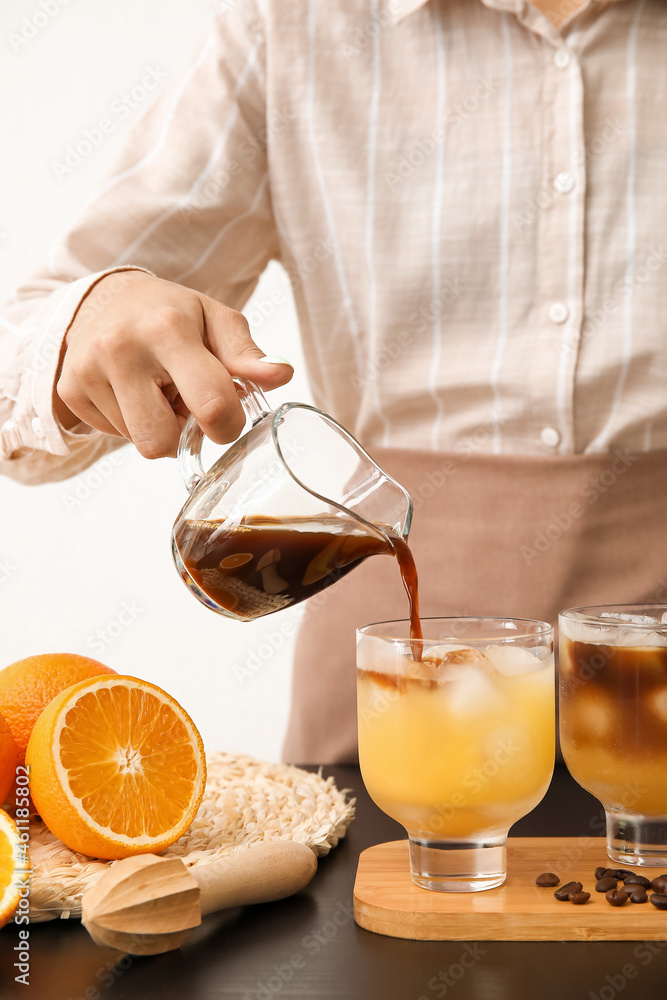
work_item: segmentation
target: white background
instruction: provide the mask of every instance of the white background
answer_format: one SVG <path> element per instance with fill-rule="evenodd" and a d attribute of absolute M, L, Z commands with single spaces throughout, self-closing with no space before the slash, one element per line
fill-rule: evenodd
<path fill-rule="evenodd" d="M 155 681 L 176 697 L 191 714 L 209 749 L 237 750 L 278 761 L 288 712 L 292 650 L 300 609 L 289 610 L 252 624 L 230 622 L 201 607 L 187 592 L 172 565 L 169 530 L 186 496 L 173 460 L 145 461 L 128 445 L 104 465 L 63 483 L 28 488 L 0 478 L 0 667 L 35 652 L 72 651 L 94 656 L 119 671 Z M 166 86 L 184 71 L 209 28 L 212 0 L 43 0 L 50 15 L 47 22 L 38 0 L 3 0 L 0 10 L 0 134 L 2 138 L 0 220 L 0 301 L 46 259 L 52 245 L 111 168 L 128 128 L 137 121 L 152 98 L 148 98 L 121 121 L 109 112 L 115 101 L 138 84 L 151 66 L 167 73 Z M 268 317 L 252 329 L 262 349 L 288 357 L 297 368 L 293 383 L 269 396 L 274 404 L 290 398 L 310 401 L 292 298 L 284 272 L 272 263 L 245 311 L 266 303 L 276 289 L 285 293 Z M 67 176 L 58 180 L 52 162 L 63 160 L 65 149 L 106 116 L 114 119 L 114 131 Z M 24 42 L 15 40 L 23 34 L 35 35 Z M 119 614 L 131 624 L 119 625 Z"/>

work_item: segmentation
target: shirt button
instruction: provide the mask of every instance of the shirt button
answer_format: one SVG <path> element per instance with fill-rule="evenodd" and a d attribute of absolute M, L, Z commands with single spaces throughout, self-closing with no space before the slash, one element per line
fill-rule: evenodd
<path fill-rule="evenodd" d="M 554 62 L 557 68 L 564 69 L 569 65 L 570 61 L 570 56 L 568 52 L 564 49 L 558 49 L 554 56 Z"/>
<path fill-rule="evenodd" d="M 571 192 L 575 185 L 575 179 L 571 173 L 565 172 L 560 172 L 555 178 L 553 182 L 554 189 L 560 193 L 565 194 Z"/>
<path fill-rule="evenodd" d="M 555 427 L 545 427 L 541 432 L 540 437 L 543 444 L 554 449 L 560 442 L 560 433 Z"/>
<path fill-rule="evenodd" d="M 549 319 L 555 323 L 561 324 L 568 318 L 569 314 L 568 306 L 561 302 L 556 302 L 551 304 L 548 311 Z"/>
<path fill-rule="evenodd" d="M 32 419 L 31 425 L 33 432 L 38 439 L 42 439 L 46 436 L 41 424 L 40 418 L 36 417 Z"/>

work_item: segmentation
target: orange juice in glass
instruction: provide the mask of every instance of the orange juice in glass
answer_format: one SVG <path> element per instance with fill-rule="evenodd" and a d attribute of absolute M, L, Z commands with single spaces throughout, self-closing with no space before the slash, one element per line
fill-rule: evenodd
<path fill-rule="evenodd" d="M 419 886 L 444 891 L 473 891 L 498 886 L 506 878 L 506 840 L 510 826 L 536 806 L 546 792 L 553 771 L 555 735 L 553 629 L 548 623 L 516 619 L 464 618 L 422 619 L 424 640 L 410 640 L 406 621 L 380 623 L 357 630 L 359 758 L 364 784 L 377 806 L 405 827 L 410 837 L 411 877 Z"/>

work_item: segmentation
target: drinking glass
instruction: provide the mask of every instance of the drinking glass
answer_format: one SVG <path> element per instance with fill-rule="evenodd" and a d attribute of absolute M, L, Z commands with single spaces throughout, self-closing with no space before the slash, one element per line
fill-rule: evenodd
<path fill-rule="evenodd" d="M 411 880 L 425 889 L 459 892 L 491 889 L 506 879 L 506 841 L 510 826 L 533 809 L 546 793 L 553 771 L 555 734 L 553 628 L 546 622 L 492 617 L 422 618 L 423 640 L 410 639 L 408 621 L 389 621 L 365 626 L 357 631 L 359 759 L 364 783 L 376 805 L 406 828 L 410 843 Z"/>
<path fill-rule="evenodd" d="M 607 854 L 614 861 L 633 866 L 667 867 L 667 605 L 619 605 L 570 609 L 559 614 L 560 650 L 560 735 L 564 759 L 574 780 L 601 801 L 606 813 Z"/>

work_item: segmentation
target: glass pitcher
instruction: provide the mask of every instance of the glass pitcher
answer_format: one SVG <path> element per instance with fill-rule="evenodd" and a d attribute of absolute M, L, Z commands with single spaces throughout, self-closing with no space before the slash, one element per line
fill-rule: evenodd
<path fill-rule="evenodd" d="M 202 432 L 191 415 L 181 434 L 178 456 L 182 475 L 190 496 L 175 521 L 172 533 L 172 553 L 182 580 L 201 603 L 221 615 L 247 622 L 297 603 L 328 587 L 370 554 L 393 554 L 392 538 L 407 539 L 413 512 L 412 501 L 406 490 L 382 469 L 339 423 L 313 406 L 296 402 L 285 403 L 272 412 L 260 388 L 245 378 L 232 379 L 251 426 L 205 473 L 201 462 Z"/>

